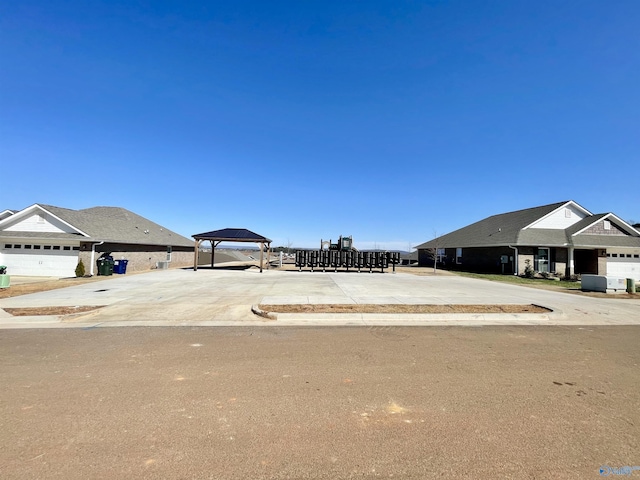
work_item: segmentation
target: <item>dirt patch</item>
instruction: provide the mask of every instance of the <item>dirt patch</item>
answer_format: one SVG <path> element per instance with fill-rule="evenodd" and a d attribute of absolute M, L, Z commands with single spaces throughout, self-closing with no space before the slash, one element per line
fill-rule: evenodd
<path fill-rule="evenodd" d="M 102 306 L 55 306 L 51 307 L 39 307 L 17 308 L 6 308 L 3 310 L 14 316 L 30 316 L 53 315 L 65 315 L 83 313 L 102 308 Z"/>
<path fill-rule="evenodd" d="M 260 304 L 259 309 L 265 312 L 288 313 L 371 313 L 394 314 L 441 314 L 464 313 L 476 314 L 491 313 L 548 313 L 552 310 L 536 305 L 463 305 L 456 304 L 444 305 L 425 304 L 419 305 L 395 304 L 288 304 L 280 305 Z"/>
<path fill-rule="evenodd" d="M 70 278 L 66 278 L 50 280 L 28 283 L 12 285 L 7 288 L 0 289 L 0 299 L 14 297 L 34 293 L 52 290 L 94 282 L 116 277 L 93 276 L 95 277 Z"/>

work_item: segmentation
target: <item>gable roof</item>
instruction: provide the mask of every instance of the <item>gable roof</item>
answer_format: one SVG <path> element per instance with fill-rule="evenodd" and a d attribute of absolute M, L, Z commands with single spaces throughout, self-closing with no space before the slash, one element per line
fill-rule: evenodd
<path fill-rule="evenodd" d="M 635 247 L 640 246 L 640 233 L 632 227 L 611 213 L 592 214 L 574 201 L 566 201 L 492 216 L 442 236 L 419 245 L 419 249 L 432 248 L 518 246 L 542 245 L 547 246 L 563 246 L 572 245 L 578 247 L 630 246 Z M 570 205 L 589 215 L 574 224 L 564 229 L 536 228 L 532 225 L 561 208 Z M 580 233 L 603 219 L 610 219 L 630 234 L 627 236 L 583 234 Z"/>
<path fill-rule="evenodd" d="M 3 211 L 0 211 L 0 220 L 2 220 L 11 216 L 16 213 L 16 211 L 7 209 Z"/>
<path fill-rule="evenodd" d="M 236 242 L 248 242 L 267 243 L 271 243 L 271 240 L 261 235 L 246 229 L 232 228 L 226 228 L 218 230 L 192 235 L 193 239 L 200 240 L 225 241 Z"/>
<path fill-rule="evenodd" d="M 518 237 L 522 229 L 570 202 L 567 201 L 505 213 L 492 216 L 422 244 L 416 248 L 433 248 L 438 247 L 443 248 L 447 246 L 456 247 L 475 247 L 505 245 L 515 245 L 518 241 Z"/>
<path fill-rule="evenodd" d="M 46 212 L 67 225 L 77 233 L 0 231 L 2 237 L 17 237 L 63 239 L 68 239 L 149 245 L 176 246 L 193 246 L 193 242 L 187 238 L 128 210 L 118 207 L 96 207 L 80 210 L 75 210 L 41 204 L 35 204 L 11 216 L 11 220 L 21 216 L 25 216 L 34 211 L 39 210 Z"/>

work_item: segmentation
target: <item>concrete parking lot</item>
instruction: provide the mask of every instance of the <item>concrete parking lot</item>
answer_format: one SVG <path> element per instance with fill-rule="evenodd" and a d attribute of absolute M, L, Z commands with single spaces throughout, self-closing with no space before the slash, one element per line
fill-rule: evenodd
<path fill-rule="evenodd" d="M 599 469 L 640 466 L 640 348 L 640 304 L 634 300 L 593 298 L 452 276 L 420 277 L 411 275 L 217 270 L 171 270 L 108 279 L 68 288 L 0 300 L 0 308 L 46 306 L 105 305 L 95 313 L 66 317 L 0 317 L 0 376 L 3 380 L 0 410 L 0 477 L 9 479 L 162 478 L 174 479 L 523 478 L 600 478 Z M 541 304 L 553 310 L 545 315 L 392 315 L 358 314 L 327 315 L 289 314 L 268 321 L 251 314 L 250 306 L 259 303 L 370 303 Z"/>
<path fill-rule="evenodd" d="M 9 328 L 30 327 L 141 326 L 199 325 L 228 326 L 264 325 L 268 321 L 253 314 L 250 306 L 261 303 L 276 304 L 298 303 L 423 304 L 537 304 L 553 310 L 547 314 L 407 314 L 403 315 L 375 314 L 278 314 L 277 325 L 520 325 L 529 324 L 558 325 L 621 325 L 640 324 L 640 301 L 611 298 L 593 298 L 455 276 L 417 276 L 399 273 L 320 273 L 265 270 L 262 274 L 255 270 L 200 269 L 196 272 L 188 270 L 158 271 L 136 275 L 129 275 L 58 290 L 54 290 L 0 300 L 0 308 L 95 305 L 104 307 L 90 313 L 66 317 L 12 317 L 0 310 L 0 327 Z"/>

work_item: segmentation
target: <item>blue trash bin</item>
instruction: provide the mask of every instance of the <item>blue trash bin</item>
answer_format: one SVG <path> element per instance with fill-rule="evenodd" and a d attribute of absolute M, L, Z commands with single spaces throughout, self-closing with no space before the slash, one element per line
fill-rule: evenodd
<path fill-rule="evenodd" d="M 113 272 L 117 274 L 125 274 L 128 262 L 128 260 L 114 260 Z"/>

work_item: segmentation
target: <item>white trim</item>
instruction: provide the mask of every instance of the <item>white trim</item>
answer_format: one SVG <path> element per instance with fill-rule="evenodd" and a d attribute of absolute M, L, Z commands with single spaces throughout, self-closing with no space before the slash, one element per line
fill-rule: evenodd
<path fill-rule="evenodd" d="M 612 214 L 610 213 L 602 217 L 595 219 L 584 227 L 584 228 L 571 235 L 575 236 L 581 233 L 590 228 L 595 224 L 608 218 L 608 216 Z"/>
<path fill-rule="evenodd" d="M 586 209 L 575 202 L 571 200 L 562 205 L 545 215 L 537 219 L 520 230 L 524 230 L 530 228 L 537 223 L 553 215 L 560 210 L 569 206 L 573 206 L 589 216 L 594 215 Z"/>
<path fill-rule="evenodd" d="M 621 224 L 625 227 L 622 228 L 630 230 L 631 236 L 640 236 L 640 232 L 634 228 L 629 224 L 612 213 L 610 212 L 600 218 L 595 220 L 576 233 L 572 234 L 572 237 L 582 233 L 587 229 L 591 227 L 596 223 L 600 221 L 604 221 L 605 219 L 614 218 L 616 221 L 612 222 L 618 226 Z"/>
<path fill-rule="evenodd" d="M 58 221 L 74 230 L 76 232 L 88 238 L 91 236 L 71 224 L 63 220 L 43 207 L 38 204 L 34 204 L 0 221 L 0 230 L 4 225 L 6 223 L 10 223 L 10 221 L 14 221 L 20 218 L 25 217 L 35 211 L 39 210 L 51 216 Z"/>
<path fill-rule="evenodd" d="M 9 218 L 14 215 L 15 215 L 15 212 L 11 211 L 13 210 L 6 209 L 5 210 L 0 212 L 0 217 L 7 213 L 10 214 L 4 219 Z M 3 218 L 2 220 L 4 220 Z"/>

